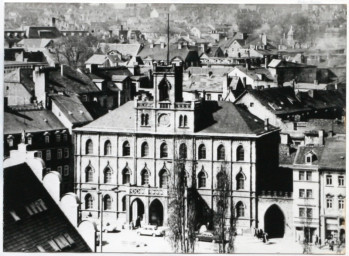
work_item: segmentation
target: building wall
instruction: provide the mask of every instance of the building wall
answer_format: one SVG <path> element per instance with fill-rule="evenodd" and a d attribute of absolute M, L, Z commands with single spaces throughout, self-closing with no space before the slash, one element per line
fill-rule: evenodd
<path fill-rule="evenodd" d="M 11 106 L 21 105 L 30 104 L 33 97 L 32 96 L 25 88 L 22 84 L 18 83 L 4 83 L 4 97 L 7 97 L 8 101 L 8 105 Z"/>

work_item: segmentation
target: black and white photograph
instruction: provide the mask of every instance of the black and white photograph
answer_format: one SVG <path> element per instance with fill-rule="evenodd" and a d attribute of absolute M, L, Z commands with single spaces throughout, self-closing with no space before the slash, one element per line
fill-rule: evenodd
<path fill-rule="evenodd" d="M 92 2 L 8 1 L 3 4 L 3 47 L 0 60 L 3 110 L 2 213 L 2 253 L 43 253 L 186 254 L 294 254 L 346 255 L 346 125 L 347 1 L 318 2 L 305 0 L 291 2 L 211 1 L 123 2 L 111 1 L 104 3 Z"/>

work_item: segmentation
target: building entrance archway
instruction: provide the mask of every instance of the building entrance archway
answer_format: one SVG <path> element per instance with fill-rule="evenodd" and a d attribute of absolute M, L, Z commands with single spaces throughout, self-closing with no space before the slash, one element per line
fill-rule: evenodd
<path fill-rule="evenodd" d="M 281 238 L 284 236 L 285 230 L 285 217 L 283 213 L 280 208 L 276 205 L 275 204 L 271 206 L 270 206 L 266 212 L 265 211 L 264 220 L 264 230 L 268 235 L 269 238 Z"/>
<path fill-rule="evenodd" d="M 163 221 L 164 211 L 162 203 L 157 199 L 156 199 L 150 204 L 149 209 L 149 224 L 154 225 L 161 226 L 163 225 Z"/>
<path fill-rule="evenodd" d="M 138 198 L 132 202 L 130 209 L 130 217 L 131 221 L 133 221 L 135 226 L 141 225 L 140 224 L 140 220 L 141 222 L 143 220 L 144 212 L 144 205 L 142 201 Z M 138 221 L 139 223 L 137 223 Z"/>

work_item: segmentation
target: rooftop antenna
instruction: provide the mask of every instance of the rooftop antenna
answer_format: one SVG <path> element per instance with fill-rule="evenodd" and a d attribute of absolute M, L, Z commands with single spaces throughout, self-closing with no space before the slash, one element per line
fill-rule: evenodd
<path fill-rule="evenodd" d="M 169 62 L 169 32 L 170 34 L 169 29 L 169 12 L 168 14 L 168 19 L 167 34 L 167 40 L 168 38 L 167 42 L 168 40 L 167 45 L 167 65 L 171 64 Z"/>

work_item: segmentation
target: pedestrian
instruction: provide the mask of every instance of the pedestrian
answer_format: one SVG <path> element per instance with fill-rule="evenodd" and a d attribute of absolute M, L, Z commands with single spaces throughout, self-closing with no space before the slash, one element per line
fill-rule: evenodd
<path fill-rule="evenodd" d="M 321 247 L 321 238 L 319 238 L 319 247 Z"/>
<path fill-rule="evenodd" d="M 270 240 L 268 238 L 268 233 L 265 233 L 266 241 Z"/>
<path fill-rule="evenodd" d="M 138 216 L 136 220 L 136 224 L 135 227 L 137 228 L 141 227 L 140 220 L 140 216 Z"/>
<path fill-rule="evenodd" d="M 266 243 L 266 236 L 264 232 L 263 235 L 263 243 Z"/>
<path fill-rule="evenodd" d="M 258 232 L 257 228 L 254 228 L 254 237 L 258 237 Z"/>

